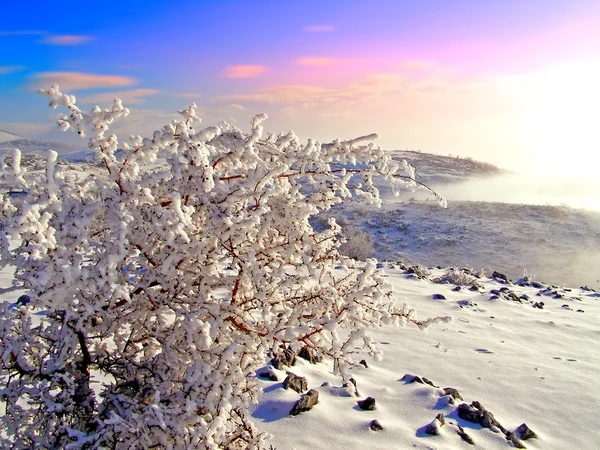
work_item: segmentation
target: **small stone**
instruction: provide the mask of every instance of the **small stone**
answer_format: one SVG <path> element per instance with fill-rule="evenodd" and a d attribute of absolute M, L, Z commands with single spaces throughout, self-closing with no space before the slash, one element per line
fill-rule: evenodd
<path fill-rule="evenodd" d="M 268 366 L 257 370 L 256 373 L 257 376 L 263 378 L 269 379 L 271 381 L 278 381 L 278 377 L 276 373 L 274 371 L 272 367 Z"/>
<path fill-rule="evenodd" d="M 465 441 L 471 445 L 475 445 L 474 441 L 473 440 L 464 430 L 460 425 L 456 425 L 458 426 L 457 434 Z"/>
<path fill-rule="evenodd" d="M 438 414 L 434 420 L 428 425 L 425 431 L 427 434 L 434 435 L 439 435 L 440 433 L 440 428 L 445 425 L 445 419 L 443 414 Z"/>
<path fill-rule="evenodd" d="M 508 431 L 506 434 L 506 440 L 512 442 L 513 444 L 516 448 L 525 449 L 525 445 L 521 442 L 515 434 L 515 433 Z"/>
<path fill-rule="evenodd" d="M 455 286 L 452 290 L 453 292 L 457 292 L 461 291 L 461 286 Z"/>
<path fill-rule="evenodd" d="M 523 422 L 516 430 L 520 435 L 521 439 L 525 440 L 530 439 L 539 439 L 538 435 L 533 431 L 524 423 Z"/>
<path fill-rule="evenodd" d="M 365 359 L 362 360 L 358 363 L 362 365 L 366 368 L 368 368 L 369 367 Z"/>
<path fill-rule="evenodd" d="M 22 295 L 17 299 L 16 304 L 18 306 L 25 306 L 31 302 L 31 300 L 30 296 L 26 295 Z"/>
<path fill-rule="evenodd" d="M 292 409 L 289 414 L 293 416 L 300 414 L 302 412 L 309 411 L 314 405 L 318 403 L 318 391 L 311 389 L 298 400 Z"/>
<path fill-rule="evenodd" d="M 444 295 L 440 294 L 433 294 L 432 298 L 435 300 L 446 300 L 446 297 Z"/>
<path fill-rule="evenodd" d="M 498 279 L 505 281 L 508 281 L 508 279 L 506 275 L 502 273 L 495 271 L 492 274 L 491 278 Z"/>
<path fill-rule="evenodd" d="M 376 431 L 380 431 L 384 429 L 378 420 L 374 420 L 370 422 L 369 426 L 371 430 Z"/>
<path fill-rule="evenodd" d="M 454 388 L 448 387 L 443 389 L 444 393 L 444 395 L 450 396 L 453 399 L 462 401 L 463 399 L 459 392 Z"/>
<path fill-rule="evenodd" d="M 368 410 L 371 411 L 376 409 L 376 405 L 375 400 L 373 397 L 367 397 L 366 399 L 358 401 L 357 403 L 360 408 L 364 410 Z"/>
<path fill-rule="evenodd" d="M 305 377 L 301 377 L 296 375 L 291 372 L 287 372 L 287 376 L 282 384 L 285 389 L 291 389 L 299 393 L 301 393 L 307 390 L 307 380 Z"/>
<path fill-rule="evenodd" d="M 308 347 L 304 346 L 298 353 L 297 356 L 304 359 L 308 361 L 312 364 L 316 364 L 317 363 L 322 362 L 322 356 L 316 354 L 313 350 Z"/>

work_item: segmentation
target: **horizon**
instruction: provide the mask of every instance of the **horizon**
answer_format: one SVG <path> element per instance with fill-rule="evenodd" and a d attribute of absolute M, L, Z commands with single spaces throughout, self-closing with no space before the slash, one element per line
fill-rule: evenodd
<path fill-rule="evenodd" d="M 600 3 L 589 1 L 560 2 L 532 1 L 481 2 L 462 0 L 453 3 L 388 1 L 308 2 L 180 2 L 175 6 L 164 1 L 115 3 L 104 1 L 105 9 L 119 12 L 99 14 L 93 5 L 50 10 L 24 17 L 20 7 L 7 4 L 4 16 L 15 19 L 0 28 L 0 129 L 29 138 L 74 142 L 74 136 L 59 132 L 54 125 L 56 115 L 34 91 L 57 82 L 63 91 L 77 96 L 80 108 L 87 112 L 95 103 L 107 108 L 117 96 L 133 111 L 130 117 L 113 128 L 119 136 L 148 135 L 194 101 L 205 126 L 225 120 L 246 130 L 254 113 L 268 113 L 265 130 L 279 132 L 294 130 L 303 141 L 311 137 L 323 142 L 378 133 L 381 148 L 415 150 L 433 154 L 469 157 L 511 170 L 536 168 L 542 173 L 589 177 L 596 175 L 600 151 L 595 121 L 595 106 L 600 100 L 600 54 L 595 44 L 600 38 Z M 30 11 L 35 11 L 42 2 L 32 2 Z"/>

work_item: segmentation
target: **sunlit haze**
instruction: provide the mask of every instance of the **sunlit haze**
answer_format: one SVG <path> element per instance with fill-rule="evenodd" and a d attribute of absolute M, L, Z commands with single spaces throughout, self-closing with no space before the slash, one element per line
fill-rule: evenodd
<path fill-rule="evenodd" d="M 55 112 L 49 111 L 34 90 L 57 82 L 65 92 L 74 93 L 85 110 L 97 103 L 106 107 L 117 96 L 132 109 L 132 120 L 115 128 L 120 134 L 149 133 L 166 122 L 176 110 L 196 101 L 206 125 L 226 120 L 246 129 L 253 114 L 266 111 L 270 117 L 265 127 L 270 131 L 294 130 L 302 139 L 310 137 L 323 141 L 377 132 L 383 148 L 420 150 L 424 152 L 468 156 L 512 170 L 536 169 L 537 173 L 594 178 L 600 162 L 600 142 L 597 111 L 600 100 L 600 1 L 511 0 L 403 1 L 192 1 L 148 1 L 85 3 L 9 2 L 3 6 L 0 30 L 0 129 L 31 138 L 75 139 L 54 129 Z"/>

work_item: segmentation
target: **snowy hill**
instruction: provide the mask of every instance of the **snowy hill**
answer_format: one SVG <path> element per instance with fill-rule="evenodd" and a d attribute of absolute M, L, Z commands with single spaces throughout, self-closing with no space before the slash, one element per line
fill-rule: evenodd
<path fill-rule="evenodd" d="M 400 161 L 404 159 L 416 169 L 418 180 L 427 184 L 435 184 L 452 183 L 475 177 L 488 177 L 501 174 L 506 172 L 499 168 L 491 164 L 484 162 L 476 161 L 470 158 L 465 158 L 437 155 L 406 150 L 387 150 L 393 159 Z"/>
<path fill-rule="evenodd" d="M 22 139 L 22 137 L 12 133 L 6 131 L 0 130 L 0 144 L 6 142 L 15 140 Z"/>
<path fill-rule="evenodd" d="M 596 449 L 600 438 L 597 426 L 600 392 L 595 373 L 600 364 L 597 318 L 600 311 L 600 294 L 590 291 L 564 289 L 526 283 L 521 286 L 485 277 L 476 280 L 481 289 L 473 291 L 464 285 L 458 292 L 453 284 L 437 284 L 431 281 L 446 274 L 435 268 L 427 279 L 416 278 L 397 265 L 387 265 L 384 269 L 399 301 L 406 302 L 417 309 L 420 318 L 449 315 L 454 319 L 453 323 L 428 328 L 426 332 L 410 326 L 404 328 L 384 327 L 374 332 L 374 338 L 384 353 L 382 361 L 373 361 L 362 348 L 356 348 L 354 359 L 364 359 L 368 367 L 358 365 L 351 371 L 357 387 L 358 395 L 331 374 L 331 362 L 312 364 L 299 357 L 295 366 L 270 370 L 278 376 L 278 382 L 262 378 L 263 397 L 252 413 L 259 428 L 273 435 L 271 443 L 276 450 L 340 448 L 347 449 L 462 449 L 473 448 L 458 435 L 459 427 L 473 440 L 476 449 L 515 449 L 500 427 L 514 433 L 521 444 L 530 449 Z M 319 392 L 319 403 L 311 410 L 292 417 L 288 413 L 300 396 L 290 389 L 282 388 L 287 371 L 307 378 L 308 388 Z M 459 405 L 478 402 L 491 413 L 498 424 L 490 428 L 459 417 Z M 445 425 L 438 427 L 439 435 L 430 435 L 425 431 L 438 414 L 444 414 Z M 538 439 L 525 439 L 517 429 L 523 422 L 538 435 Z M 369 397 L 375 398 L 376 410 L 362 410 L 356 402 Z M 443 388 L 455 388 L 463 399 L 452 400 Z M 414 375 L 429 380 L 433 385 L 412 381 Z M 370 426 L 376 419 L 383 429 L 375 432 Z M 442 294 L 446 299 L 434 300 L 434 294 Z"/>
<path fill-rule="evenodd" d="M 48 150 L 53 150 L 59 153 L 61 159 L 66 159 L 74 162 L 87 161 L 92 155 L 90 151 L 85 149 L 85 144 L 79 145 L 68 144 L 63 142 L 43 140 L 20 138 L 18 136 L 14 139 L 3 141 L 0 138 L 0 156 L 11 153 L 13 149 L 17 149 L 21 150 L 22 154 L 37 157 L 45 158 L 47 154 Z"/>

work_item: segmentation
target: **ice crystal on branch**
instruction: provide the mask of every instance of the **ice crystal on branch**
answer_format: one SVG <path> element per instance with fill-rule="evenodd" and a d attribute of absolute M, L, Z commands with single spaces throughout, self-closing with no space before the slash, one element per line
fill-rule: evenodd
<path fill-rule="evenodd" d="M 129 114 L 118 99 L 110 109 L 93 108 L 88 115 L 76 107 L 75 98 L 53 87 L 40 93 L 50 98 L 50 107 L 65 106 L 69 113 L 59 120 L 59 128 L 90 136 L 88 144 L 104 167 L 104 176 L 66 182 L 55 164 L 56 152 L 49 155 L 45 178 L 33 177 L 20 168 L 18 151 L 2 174 L 4 186 L 17 185 L 28 194 L 24 201 L 3 193 L 2 265 L 14 264 L 16 282 L 29 292 L 34 309 L 47 311 L 37 322 L 27 306 L 12 312 L 3 304 L 0 318 L 2 398 L 7 407 L 2 426 L 15 448 L 100 448 L 139 449 L 157 446 L 168 448 L 257 448 L 265 438 L 248 419 L 248 408 L 259 392 L 254 375 L 269 349 L 282 345 L 311 348 L 316 354 L 330 357 L 342 378 L 353 361 L 348 352 L 362 342 L 376 357 L 378 353 L 364 327 L 409 322 L 422 326 L 409 308 L 395 308 L 394 296 L 372 260 L 359 264 L 338 252 L 340 227 L 331 219 L 326 230 L 315 232 L 308 219 L 355 195 L 377 205 L 380 201 L 374 178 L 386 180 L 395 190 L 416 186 L 413 170 L 405 163 L 399 166 L 371 142 L 375 136 L 323 144 L 310 140 L 303 145 L 293 133 L 264 135 L 262 125 L 267 115 L 255 115 L 248 134 L 226 124 L 196 131 L 199 120 L 194 104 L 180 112 L 182 118 L 167 125 L 147 139 L 132 136 L 121 157 L 117 157 L 118 137 L 108 134 L 110 123 Z M 90 388 L 94 380 L 103 382 L 102 387 Z"/>

